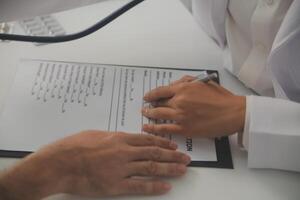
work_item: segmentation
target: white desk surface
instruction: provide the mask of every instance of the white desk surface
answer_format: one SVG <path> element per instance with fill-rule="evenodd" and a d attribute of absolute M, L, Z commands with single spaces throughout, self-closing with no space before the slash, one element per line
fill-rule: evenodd
<path fill-rule="evenodd" d="M 197 25 L 191 16 L 178 0 L 148 0 L 99 32 L 80 40 L 62 44 L 48 45 L 36 47 L 30 44 L 12 42 L 8 43 L 0 43 L 0 112 L 3 108 L 4 102 L 14 77 L 17 64 L 20 58 L 50 59 L 68 61 L 137 65 L 164 67 L 178 67 L 220 69 L 222 85 L 239 94 L 252 94 L 242 84 L 222 68 L 222 54 L 220 50 L 205 34 Z M 236 137 L 231 137 L 231 146 L 235 170 L 204 168 L 190 168 L 184 177 L 170 180 L 173 184 L 173 190 L 166 195 L 155 197 L 124 197 L 120 199 L 143 199 L 180 200 L 184 199 L 195 200 L 203 199 L 218 200 L 235 200 L 239 199 L 250 200 L 256 199 L 273 200 L 300 200 L 300 174 L 273 170 L 247 169 L 247 154 L 239 149 L 236 143 Z M 115 0 L 113 1 L 106 1 L 99 4 L 57 14 L 56 16 L 69 32 L 77 30 L 92 24 L 128 0 Z M 0 161 L 0 170 L 14 163 L 16 159 L 2 159 Z M 48 199 L 57 200 L 83 199 L 84 198 L 59 195 Z"/>

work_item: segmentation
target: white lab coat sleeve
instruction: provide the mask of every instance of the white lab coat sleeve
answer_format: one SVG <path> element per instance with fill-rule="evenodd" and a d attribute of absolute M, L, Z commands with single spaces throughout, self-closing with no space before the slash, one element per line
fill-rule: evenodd
<path fill-rule="evenodd" d="M 300 104 L 298 103 L 287 100 L 256 96 L 247 96 L 247 105 L 245 129 L 243 135 L 243 144 L 248 153 L 248 166 L 251 168 L 268 168 L 295 171 L 300 172 L 300 154 L 299 156 L 300 148 Z"/>
<path fill-rule="evenodd" d="M 273 76 L 273 82 L 275 85 L 274 89 L 278 97 L 285 97 L 296 102 L 300 102 L 300 42 L 300 27 L 299 23 L 300 19 L 300 0 L 294 0 L 287 14 L 277 35 L 275 39 L 269 59 L 268 64 L 271 72 Z"/>
<path fill-rule="evenodd" d="M 101 1 L 102 0 L 1 0 L 0 3 L 0 22 L 6 22 L 25 18 L 42 15 L 49 14 L 55 12 L 57 12 L 69 9 L 83 6 Z"/>
<path fill-rule="evenodd" d="M 226 45 L 226 40 L 225 21 L 227 13 L 228 1 L 229 0 L 193 0 L 192 3 L 192 9 L 193 15 L 195 19 L 204 31 L 223 49 Z"/>

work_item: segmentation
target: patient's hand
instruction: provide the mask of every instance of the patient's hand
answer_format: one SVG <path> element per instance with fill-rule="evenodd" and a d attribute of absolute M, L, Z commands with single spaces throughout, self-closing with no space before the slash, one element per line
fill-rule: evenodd
<path fill-rule="evenodd" d="M 176 151 L 177 145 L 159 137 L 148 135 L 117 133 L 113 133 L 98 131 L 87 131 L 66 138 L 49 145 L 24 159 L 15 166 L 0 176 L 0 199 L 14 199 L 31 200 L 40 199 L 47 196 L 59 193 L 66 193 L 94 197 L 112 196 L 130 194 L 142 194 L 151 195 L 162 194 L 170 190 L 170 184 L 157 179 L 142 179 L 139 177 L 175 177 L 183 175 L 186 171 L 186 165 L 190 163 L 190 158 L 184 154 Z"/>
<path fill-rule="evenodd" d="M 164 134 L 179 134 L 187 136 L 199 136 L 213 138 L 233 134 L 239 131 L 242 131 L 244 127 L 246 103 L 246 98 L 241 96 L 234 95 L 230 92 L 212 81 L 208 83 L 196 82 L 191 81 L 195 78 L 187 76 L 173 83 L 169 86 L 160 87 L 151 91 L 145 95 L 144 100 L 151 103 L 155 108 L 144 108 L 142 111 L 143 115 L 149 118 L 157 120 L 171 120 L 175 123 L 159 124 L 145 124 L 143 130 L 149 133 Z"/>

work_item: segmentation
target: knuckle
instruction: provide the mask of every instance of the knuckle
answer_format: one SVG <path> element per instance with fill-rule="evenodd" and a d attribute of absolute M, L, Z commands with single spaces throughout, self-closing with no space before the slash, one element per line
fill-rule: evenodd
<path fill-rule="evenodd" d="M 188 81 L 190 81 L 194 79 L 194 77 L 189 75 L 187 75 L 183 77 L 183 80 Z"/>
<path fill-rule="evenodd" d="M 162 150 L 158 147 L 153 147 L 149 152 L 150 155 L 149 156 L 150 159 L 153 160 L 160 160 L 162 157 Z"/>
<path fill-rule="evenodd" d="M 150 135 L 145 135 L 146 143 L 149 145 L 154 145 L 155 144 L 155 140 L 154 136 Z"/>
<path fill-rule="evenodd" d="M 167 127 L 162 125 L 161 126 L 157 126 L 155 132 L 162 133 L 164 133 L 168 131 Z"/>
<path fill-rule="evenodd" d="M 116 146 L 118 147 L 114 147 L 114 151 L 116 155 L 122 155 L 124 153 L 124 149 L 122 147 Z"/>
<path fill-rule="evenodd" d="M 188 76 L 186 76 L 188 75 L 184 76 L 180 79 L 177 81 L 180 83 L 184 82 L 188 80 Z"/>
<path fill-rule="evenodd" d="M 121 138 L 127 135 L 125 134 L 127 133 L 122 132 L 118 132 L 114 135 L 117 135 L 115 136 Z"/>
<path fill-rule="evenodd" d="M 77 134 L 80 136 L 87 137 L 95 137 L 99 135 L 99 131 L 91 130 L 86 130 L 88 131 L 83 131 Z"/>
<path fill-rule="evenodd" d="M 117 144 L 119 145 L 115 145 L 113 148 L 112 152 L 114 152 L 114 154 L 117 158 L 122 159 L 120 158 L 124 158 L 133 154 L 134 153 L 134 149 L 132 147 L 131 149 L 129 145 Z"/>
<path fill-rule="evenodd" d="M 148 175 L 157 175 L 158 173 L 158 167 L 156 162 L 152 161 L 148 161 L 148 163 L 146 165 L 145 170 Z"/>
<path fill-rule="evenodd" d="M 123 141 L 124 143 L 126 136 L 127 136 L 129 135 L 123 132 L 117 132 L 112 134 L 112 138 L 114 141 L 121 142 Z"/>
<path fill-rule="evenodd" d="M 134 148 L 129 146 L 124 146 L 126 147 L 122 147 L 121 150 L 122 153 L 127 156 L 134 155 L 136 152 Z"/>
<path fill-rule="evenodd" d="M 176 94 L 173 98 L 168 100 L 166 105 L 169 107 L 174 108 L 176 108 L 176 97 L 177 99 Z"/>
<path fill-rule="evenodd" d="M 153 136 L 154 140 L 153 145 L 157 146 L 157 148 L 162 147 L 170 147 L 171 145 L 171 141 L 167 139 L 161 137 L 155 136 Z"/>
<path fill-rule="evenodd" d="M 182 91 L 183 91 L 189 88 L 189 82 L 182 82 L 182 83 L 178 85 L 178 89 Z"/>
<path fill-rule="evenodd" d="M 160 113 L 160 117 L 165 118 L 163 119 L 168 119 L 172 117 L 172 114 L 165 111 L 161 111 Z"/>
<path fill-rule="evenodd" d="M 161 110 L 158 114 L 157 112 L 156 118 L 161 119 L 169 119 L 173 116 L 171 114 L 163 110 Z"/>
<path fill-rule="evenodd" d="M 186 105 L 187 104 L 187 100 L 185 96 L 183 95 L 178 95 L 176 98 L 176 103 L 179 107 L 182 106 Z"/>
<path fill-rule="evenodd" d="M 115 140 L 119 140 L 122 136 L 123 135 L 119 132 L 115 132 L 117 133 L 112 133 L 111 136 L 112 139 Z"/>
<path fill-rule="evenodd" d="M 133 193 L 139 194 L 140 193 L 145 193 L 146 191 L 146 186 L 145 188 L 144 184 L 140 183 L 135 183 L 137 184 L 129 184 L 128 189 L 129 187 L 129 190 Z"/>

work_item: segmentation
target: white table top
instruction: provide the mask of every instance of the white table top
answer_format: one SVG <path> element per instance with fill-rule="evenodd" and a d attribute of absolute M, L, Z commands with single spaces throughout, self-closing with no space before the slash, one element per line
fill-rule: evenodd
<path fill-rule="evenodd" d="M 104 29 L 92 35 L 77 41 L 62 44 L 48 45 L 37 47 L 31 44 L 13 42 L 0 44 L 0 112 L 3 108 L 4 102 L 14 77 L 17 64 L 20 58 L 29 58 L 84 62 L 165 67 L 203 68 L 220 70 L 222 85 L 234 92 L 240 94 L 252 94 L 239 81 L 222 68 L 222 52 L 206 35 L 197 25 L 189 13 L 178 0 L 148 0 L 143 3 Z M 229 200 L 242 199 L 246 200 L 261 199 L 279 200 L 286 199 L 300 199 L 300 174 L 273 170 L 247 169 L 247 154 L 239 149 L 236 143 L 235 135 L 231 140 L 231 146 L 235 170 L 204 168 L 190 168 L 184 177 L 170 180 L 173 185 L 173 190 L 166 195 L 157 197 L 124 197 L 120 199 L 159 199 L 163 200 L 186 199 L 192 200 L 205 199 L 218 200 L 216 199 Z M 56 16 L 68 32 L 79 30 L 92 24 L 128 0 L 113 0 L 94 5 L 57 14 Z M 6 159 L 0 158 L 0 170 L 14 163 L 17 159 Z M 48 199 L 57 200 L 81 199 L 83 198 L 59 195 Z"/>

